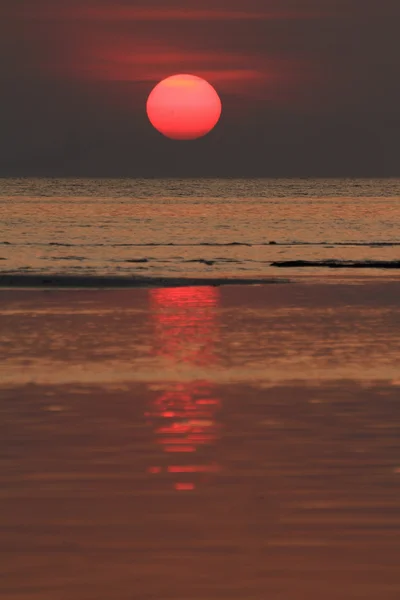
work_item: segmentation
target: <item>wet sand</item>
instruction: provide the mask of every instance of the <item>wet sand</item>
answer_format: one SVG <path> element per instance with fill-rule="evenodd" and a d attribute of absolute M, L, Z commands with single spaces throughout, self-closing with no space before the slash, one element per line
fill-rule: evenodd
<path fill-rule="evenodd" d="M 400 595 L 400 389 L 399 282 L 327 284 L 305 283 L 283 285 L 96 290 L 0 290 L 0 598 L 18 600 L 86 600 L 154 598 L 212 600 L 221 598 L 299 600 L 304 598 L 397 600 Z"/>

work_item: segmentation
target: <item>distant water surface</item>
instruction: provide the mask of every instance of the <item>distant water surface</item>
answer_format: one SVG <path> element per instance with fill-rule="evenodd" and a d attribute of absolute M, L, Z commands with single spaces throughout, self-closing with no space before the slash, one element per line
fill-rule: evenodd
<path fill-rule="evenodd" d="M 24 273 L 78 275 L 154 276 L 261 277 L 316 273 L 333 273 L 319 264 L 328 260 L 340 264 L 350 260 L 357 266 L 373 266 L 374 260 L 387 267 L 400 259 L 400 179 L 281 179 L 181 180 L 175 179 L 153 180 L 125 179 L 2 179 L 0 183 L 0 273 Z M 292 268 L 283 270 L 271 263 L 295 260 L 312 261 L 314 266 L 306 269 Z M 363 269 L 363 274 L 381 276 L 386 269 Z"/>

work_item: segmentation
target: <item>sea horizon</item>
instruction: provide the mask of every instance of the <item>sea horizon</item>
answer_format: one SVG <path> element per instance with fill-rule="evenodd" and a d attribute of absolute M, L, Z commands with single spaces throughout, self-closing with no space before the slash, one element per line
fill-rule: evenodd
<path fill-rule="evenodd" d="M 326 278 L 340 271 L 340 276 L 363 272 L 363 276 L 380 277 L 394 272 L 399 266 L 400 179 L 177 179 L 23 179 L 0 180 L 0 204 L 3 218 L 0 227 L 0 276 L 41 276 L 50 275 L 67 278 L 155 278 L 219 280 L 250 279 L 262 281 L 278 278 L 294 279 L 317 273 Z"/>

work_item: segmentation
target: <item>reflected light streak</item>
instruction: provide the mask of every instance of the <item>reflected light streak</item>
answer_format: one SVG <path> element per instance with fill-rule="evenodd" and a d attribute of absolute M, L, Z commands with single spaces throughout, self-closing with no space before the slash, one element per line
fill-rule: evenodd
<path fill-rule="evenodd" d="M 162 451 L 164 466 L 150 466 L 148 472 L 152 474 L 162 474 L 171 478 L 174 489 L 181 491 L 192 490 L 209 476 L 218 472 L 221 467 L 209 457 L 219 436 L 220 427 L 216 420 L 216 414 L 220 407 L 220 400 L 216 397 L 210 381 L 192 381 L 170 384 L 153 400 L 146 416 L 151 420 L 157 443 Z M 154 355 L 162 358 L 174 365 L 181 363 L 206 366 L 215 362 L 214 345 L 217 331 L 216 324 L 216 309 L 219 298 L 218 289 L 210 287 L 187 287 L 149 290 L 151 313 L 154 325 Z"/>

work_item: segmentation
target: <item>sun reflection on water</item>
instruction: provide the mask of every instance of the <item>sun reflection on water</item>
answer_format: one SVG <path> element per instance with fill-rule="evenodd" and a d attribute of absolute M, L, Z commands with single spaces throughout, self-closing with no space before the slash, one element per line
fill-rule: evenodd
<path fill-rule="evenodd" d="M 162 474 L 171 479 L 175 489 L 179 491 L 193 490 L 199 483 L 207 481 L 213 473 L 218 472 L 220 468 L 213 458 L 216 443 L 219 436 L 220 427 L 216 419 L 221 400 L 216 396 L 211 382 L 194 380 L 187 382 L 167 383 L 152 402 L 147 415 L 151 421 L 157 444 L 162 451 L 162 466 L 151 466 L 148 471 L 153 474 Z M 170 362 L 172 367 L 181 364 L 206 366 L 215 362 L 215 343 L 217 332 L 216 310 L 219 299 L 219 292 L 217 288 L 209 287 L 189 287 L 185 288 L 170 288 L 150 290 L 150 304 L 152 317 L 154 324 L 154 355 L 161 357 Z"/>

